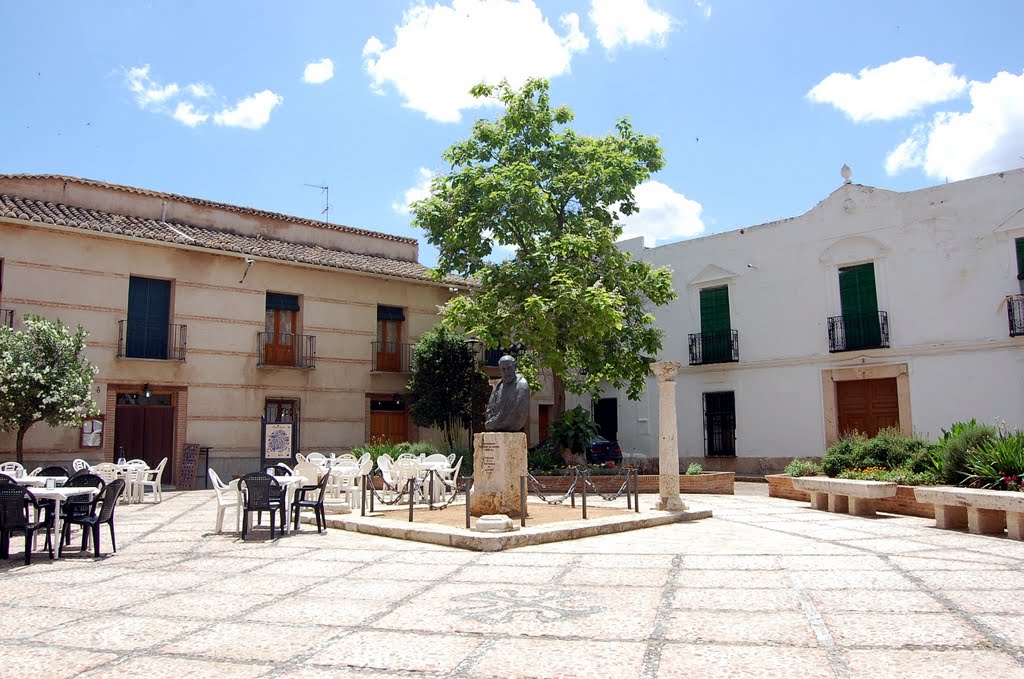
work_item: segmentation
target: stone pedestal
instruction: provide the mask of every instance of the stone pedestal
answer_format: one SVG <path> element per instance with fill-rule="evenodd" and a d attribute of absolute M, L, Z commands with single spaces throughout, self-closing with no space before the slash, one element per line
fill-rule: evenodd
<path fill-rule="evenodd" d="M 520 492 L 520 478 L 527 473 L 527 436 L 523 433 L 485 432 L 474 435 L 474 475 L 470 503 L 470 511 L 473 516 L 500 514 L 518 517 L 521 511 Z"/>
<path fill-rule="evenodd" d="M 679 494 L 680 483 L 679 478 L 679 457 L 677 439 L 676 386 L 675 378 L 681 367 L 681 363 L 669 361 L 659 361 L 651 364 L 651 368 L 658 381 L 659 389 L 659 468 L 660 474 L 659 485 L 660 497 L 656 505 L 656 509 L 668 511 L 683 511 L 687 509 Z"/>

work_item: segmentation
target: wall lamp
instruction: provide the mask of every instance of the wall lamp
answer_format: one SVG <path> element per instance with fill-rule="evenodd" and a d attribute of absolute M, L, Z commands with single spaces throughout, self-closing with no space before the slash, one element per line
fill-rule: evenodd
<path fill-rule="evenodd" d="M 150 398 L 151 396 L 151 391 L 150 386 L 147 382 L 144 386 L 143 390 L 145 399 L 146 398 Z"/>

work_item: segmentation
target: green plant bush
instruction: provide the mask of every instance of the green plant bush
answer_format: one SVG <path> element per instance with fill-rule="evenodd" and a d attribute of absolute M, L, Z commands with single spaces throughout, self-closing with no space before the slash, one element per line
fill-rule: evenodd
<path fill-rule="evenodd" d="M 932 452 L 934 444 L 916 435 L 907 436 L 901 433 L 897 427 L 882 429 L 875 437 L 868 438 L 859 433 L 848 434 L 827 449 L 821 463 L 822 469 L 829 477 L 835 477 L 844 471 L 877 467 L 885 469 L 893 469 L 905 467 L 916 473 L 923 473 L 932 469 Z"/>
<path fill-rule="evenodd" d="M 982 442 L 975 448 L 968 451 L 965 458 L 965 466 L 968 473 L 964 481 L 971 486 L 996 489 L 1010 489 L 1019 490 L 1024 476 L 1024 432 L 1012 432 L 995 437 Z"/>
<path fill-rule="evenodd" d="M 812 460 L 798 459 L 793 459 L 786 466 L 784 472 L 787 475 L 793 477 L 816 476 L 823 474 L 822 466 Z"/>
<path fill-rule="evenodd" d="M 540 445 L 528 452 L 528 467 L 531 473 L 536 474 L 547 474 L 563 465 L 562 455 L 554 450 L 554 445 L 549 442 L 544 445 Z"/>
<path fill-rule="evenodd" d="M 702 466 L 698 463 L 692 463 L 687 466 L 686 475 L 699 475 L 703 473 Z"/>
<path fill-rule="evenodd" d="M 942 429 L 942 437 L 936 446 L 936 453 L 932 458 L 932 467 L 945 484 L 959 485 L 971 474 L 966 465 L 969 452 L 977 449 L 984 443 L 999 436 L 995 426 L 982 424 L 973 419 L 968 422 L 958 422 L 953 424 L 949 430 Z"/>
<path fill-rule="evenodd" d="M 871 467 L 864 469 L 848 469 L 839 473 L 837 477 L 843 479 L 851 479 L 893 482 L 902 485 L 916 486 L 921 485 L 937 485 L 940 481 L 939 477 L 931 470 L 927 470 L 920 472 L 915 471 L 908 466 L 901 466 L 891 469 L 887 469 L 879 467 Z"/>

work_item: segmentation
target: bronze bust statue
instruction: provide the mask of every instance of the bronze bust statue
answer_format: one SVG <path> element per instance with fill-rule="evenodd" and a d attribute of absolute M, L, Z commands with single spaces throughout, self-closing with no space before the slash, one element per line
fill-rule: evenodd
<path fill-rule="evenodd" d="M 517 362 L 511 355 L 505 355 L 498 361 L 502 375 L 501 379 L 494 387 L 488 403 L 485 430 L 491 432 L 520 432 L 524 427 L 528 418 L 530 391 L 527 381 L 517 372 Z"/>

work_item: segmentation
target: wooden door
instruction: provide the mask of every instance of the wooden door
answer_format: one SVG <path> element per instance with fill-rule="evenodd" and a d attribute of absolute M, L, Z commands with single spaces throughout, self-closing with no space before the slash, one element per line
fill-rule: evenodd
<path fill-rule="evenodd" d="M 168 457 L 167 469 L 173 469 L 174 448 L 175 409 L 168 394 L 154 396 L 154 400 L 167 402 L 160 404 L 120 404 L 116 406 L 114 456 L 115 461 L 122 453 L 126 459 L 141 458 L 151 467 L 156 467 L 162 458 Z"/>
<path fill-rule="evenodd" d="M 401 322 L 393 320 L 378 320 L 377 337 L 377 370 L 385 372 L 401 372 Z"/>
<path fill-rule="evenodd" d="M 372 411 L 371 416 L 371 441 L 386 441 L 393 444 L 408 441 L 408 417 L 405 411 Z"/>
<path fill-rule="evenodd" d="M 284 309 L 268 309 L 266 311 L 266 323 L 267 341 L 264 347 L 264 360 L 266 365 L 287 366 L 292 366 L 296 364 L 295 358 L 296 326 L 296 312 Z"/>
<path fill-rule="evenodd" d="M 858 431 L 869 437 L 876 435 L 883 428 L 900 426 L 896 378 L 844 381 L 836 383 L 837 394 L 838 428 L 840 435 L 853 431 Z"/>

